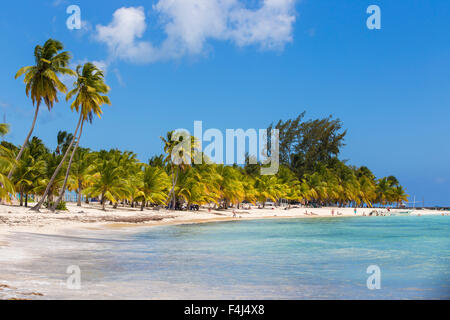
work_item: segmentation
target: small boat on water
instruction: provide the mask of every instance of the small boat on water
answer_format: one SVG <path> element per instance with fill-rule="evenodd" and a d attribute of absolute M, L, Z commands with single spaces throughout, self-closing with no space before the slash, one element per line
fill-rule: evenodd
<path fill-rule="evenodd" d="M 406 211 L 391 212 L 391 215 L 399 215 L 403 216 L 405 215 L 409 215 L 415 210 L 404 210 Z"/>

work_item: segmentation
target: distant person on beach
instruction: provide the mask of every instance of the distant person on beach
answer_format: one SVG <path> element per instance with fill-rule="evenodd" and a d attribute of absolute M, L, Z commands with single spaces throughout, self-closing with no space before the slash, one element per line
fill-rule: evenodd
<path fill-rule="evenodd" d="M 354 215 L 358 214 L 357 213 L 357 209 L 355 207 L 354 209 Z"/>
<path fill-rule="evenodd" d="M 233 215 L 234 219 L 236 216 L 236 212 L 237 211 L 233 210 Z"/>
<path fill-rule="evenodd" d="M 332 216 L 334 216 L 334 209 L 332 209 L 331 212 Z"/>

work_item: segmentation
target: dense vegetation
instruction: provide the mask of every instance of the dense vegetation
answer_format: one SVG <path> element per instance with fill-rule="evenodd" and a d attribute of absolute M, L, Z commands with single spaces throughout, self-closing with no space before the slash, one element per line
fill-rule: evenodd
<path fill-rule="evenodd" d="M 111 104 L 107 96 L 109 88 L 105 83 L 103 72 L 90 62 L 73 70 L 68 69 L 70 57 L 69 52 L 60 52 L 64 48 L 60 42 L 50 39 L 42 46 L 37 46 L 34 53 L 36 65 L 20 69 L 15 77 L 25 76 L 26 92 L 36 109 L 32 125 L 24 143 L 19 147 L 3 140 L 0 147 L 0 198 L 9 201 L 17 195 L 21 205 L 27 206 L 30 201 L 38 201 L 32 209 L 38 210 L 44 205 L 53 210 L 64 208 L 64 195 L 67 189 L 78 194 L 78 205 L 90 199 L 98 199 L 104 209 L 109 204 L 116 208 L 120 205 L 140 206 L 141 210 L 148 206 L 162 205 L 174 209 L 189 208 L 195 205 L 209 205 L 222 208 L 239 205 L 243 202 L 264 204 L 268 200 L 275 202 L 286 200 L 290 203 L 300 203 L 314 205 L 364 206 L 399 204 L 408 197 L 394 176 L 377 179 L 367 167 L 353 167 L 338 158 L 346 134 L 340 120 L 331 118 L 303 121 L 304 113 L 295 119 L 269 126 L 280 130 L 280 168 L 278 174 L 271 176 L 260 175 L 260 165 L 248 162 L 245 166 L 213 164 L 175 164 L 170 156 L 181 141 L 172 139 L 173 131 L 163 138 L 165 155 L 155 156 L 146 163 L 140 162 L 134 153 L 128 151 L 110 150 L 93 151 L 79 146 L 83 128 L 86 122 L 92 122 L 94 115 L 101 116 L 103 104 Z M 66 101 L 73 100 L 69 107 L 80 114 L 75 133 L 59 132 L 57 136 L 58 146 L 52 151 L 37 137 L 31 138 L 41 102 L 50 110 L 58 99 L 58 94 L 66 93 L 67 89 L 57 76 L 68 74 L 76 78 L 73 89 L 66 94 Z M 0 124 L 0 134 L 5 135 L 9 129 L 8 124 Z"/>

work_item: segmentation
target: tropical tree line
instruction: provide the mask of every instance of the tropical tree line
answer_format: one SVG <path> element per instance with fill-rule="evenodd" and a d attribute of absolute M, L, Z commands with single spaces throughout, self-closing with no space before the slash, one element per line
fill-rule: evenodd
<path fill-rule="evenodd" d="M 260 175 L 260 165 L 248 163 L 244 166 L 216 164 L 176 164 L 172 159 L 173 149 L 179 141 L 172 141 L 173 131 L 163 138 L 166 154 L 155 156 L 146 163 L 142 163 L 134 153 L 115 149 L 96 151 L 81 147 L 76 149 L 70 162 L 66 161 L 55 176 L 55 172 L 70 145 L 71 135 L 61 131 L 58 135 L 58 145 L 54 151 L 49 150 L 39 138 L 33 137 L 23 152 L 21 159 L 16 164 L 16 168 L 8 184 L 3 184 L 2 195 L 16 192 L 21 205 L 28 206 L 30 199 L 39 199 L 46 204 L 53 204 L 60 195 L 63 188 L 77 195 L 78 207 L 84 202 L 98 201 L 104 210 L 108 206 L 115 208 L 126 206 L 144 208 L 158 206 L 174 209 L 187 209 L 203 205 L 218 209 L 239 208 L 244 203 L 258 204 L 263 208 L 267 202 L 310 205 L 315 206 L 331 205 L 344 206 L 371 207 L 376 204 L 397 206 L 408 199 L 404 190 L 394 176 L 377 179 L 367 167 L 358 167 L 348 166 L 336 158 L 328 164 L 319 166 L 316 171 L 299 179 L 295 173 L 285 165 L 281 165 L 277 174 L 272 176 Z M 3 153 L 1 159 L 10 166 L 20 149 L 8 142 L 3 141 L 0 146 Z M 2 169 L 4 182 L 7 177 L 3 174 L 10 169 L 7 165 Z M 48 184 L 53 177 L 53 183 L 49 189 Z M 65 171 L 69 173 L 66 179 Z"/>
<path fill-rule="evenodd" d="M 407 196 L 395 176 L 377 179 L 367 167 L 351 167 L 337 158 L 345 137 L 340 120 L 331 118 L 303 121 L 304 113 L 295 119 L 278 122 L 274 127 L 280 130 L 280 170 L 275 176 L 260 175 L 260 165 L 247 162 L 245 166 L 214 164 L 191 164 L 187 161 L 175 162 L 172 157 L 175 151 L 182 157 L 191 156 L 194 150 L 184 151 L 178 148 L 182 138 L 174 139 L 174 132 L 170 132 L 162 139 L 165 154 L 153 157 L 146 163 L 140 162 L 135 154 L 129 151 L 111 150 L 93 151 L 79 146 L 84 126 L 96 116 L 101 117 L 103 105 L 111 103 L 108 97 L 109 88 L 105 83 L 103 71 L 90 62 L 77 66 L 75 70 L 69 68 L 71 55 L 58 40 L 49 39 L 43 46 L 36 46 L 34 53 L 34 65 L 21 68 L 14 77 L 24 77 L 25 91 L 35 108 L 35 115 L 24 142 L 20 147 L 3 140 L 0 146 L 0 196 L 3 202 L 18 197 L 20 205 L 27 206 L 33 200 L 33 210 L 39 210 L 45 205 L 53 211 L 64 208 L 64 196 L 67 191 L 76 193 L 79 207 L 82 201 L 100 201 L 103 208 L 125 206 L 145 208 L 151 206 L 165 206 L 171 209 L 195 208 L 200 205 L 207 205 L 217 208 L 239 207 L 243 203 L 254 203 L 264 207 L 267 201 L 313 205 L 366 206 L 396 204 L 406 201 Z M 71 110 L 80 114 L 73 133 L 58 132 L 56 150 L 51 150 L 37 137 L 31 138 L 42 101 L 50 111 L 61 95 L 65 95 Z M 73 88 L 69 91 L 60 79 L 62 75 L 74 76 Z M 9 129 L 8 124 L 0 124 L 0 135 L 5 135 Z M 195 149 L 195 140 L 192 136 L 192 145 Z"/>

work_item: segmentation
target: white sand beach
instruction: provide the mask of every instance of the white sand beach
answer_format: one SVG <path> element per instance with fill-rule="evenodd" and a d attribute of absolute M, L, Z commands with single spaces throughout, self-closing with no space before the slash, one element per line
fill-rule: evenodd
<path fill-rule="evenodd" d="M 0 205 L 0 236 L 10 231 L 19 232 L 30 232 L 46 234 L 60 234 L 69 229 L 94 229 L 111 228 L 181 224 L 200 223 L 219 221 L 229 221 L 245 219 L 282 218 L 303 218 L 332 217 L 367 216 L 375 210 L 383 214 L 394 214 L 409 211 L 411 215 L 448 215 L 450 211 L 428 210 L 394 209 L 388 210 L 384 208 L 358 208 L 355 215 L 354 208 L 325 207 L 319 208 L 304 208 L 292 206 L 289 210 L 284 207 L 272 207 L 260 208 L 253 206 L 247 209 L 210 210 L 201 207 L 199 211 L 174 211 L 162 209 L 156 210 L 146 208 L 143 212 L 138 208 L 122 208 L 102 210 L 99 204 L 83 204 L 80 208 L 73 203 L 67 203 L 68 210 L 53 213 L 45 209 L 40 212 L 35 212 L 27 208 L 16 205 Z M 237 216 L 233 218 L 233 210 Z"/>
<path fill-rule="evenodd" d="M 56 282 L 36 276 L 31 276 L 26 272 L 17 272 L 13 271 L 34 267 L 33 259 L 37 258 L 41 259 L 60 250 L 70 250 L 66 247 L 60 248 L 61 243 L 48 236 L 77 237 L 81 240 L 101 237 L 103 232 L 110 234 L 117 232 L 118 236 L 124 233 L 137 231 L 136 228 L 178 224 L 189 224 L 225 221 L 283 218 L 339 218 L 355 216 L 354 209 L 350 208 L 292 208 L 288 210 L 281 208 L 270 208 L 260 209 L 254 207 L 244 210 L 211 210 L 202 207 L 199 211 L 175 211 L 146 209 L 142 211 L 138 208 L 123 208 L 102 210 L 99 205 L 93 204 L 78 207 L 74 204 L 68 203 L 68 211 L 53 213 L 43 209 L 39 214 L 29 209 L 15 205 L 0 205 L 0 267 L 2 271 L 0 278 L 0 299 L 36 299 L 47 297 L 46 286 L 54 288 L 61 286 L 60 282 Z M 394 209 L 389 212 L 385 209 L 357 208 L 356 216 L 364 216 L 371 219 L 368 215 L 371 211 L 376 210 L 381 214 L 394 214 L 407 211 L 403 209 Z M 416 215 L 449 215 L 448 211 L 415 210 L 409 214 Z M 77 296 L 75 292 L 73 298 L 87 298 L 84 296 Z M 92 290 L 93 295 L 98 291 Z M 237 214 L 233 218 L 233 211 Z"/>

